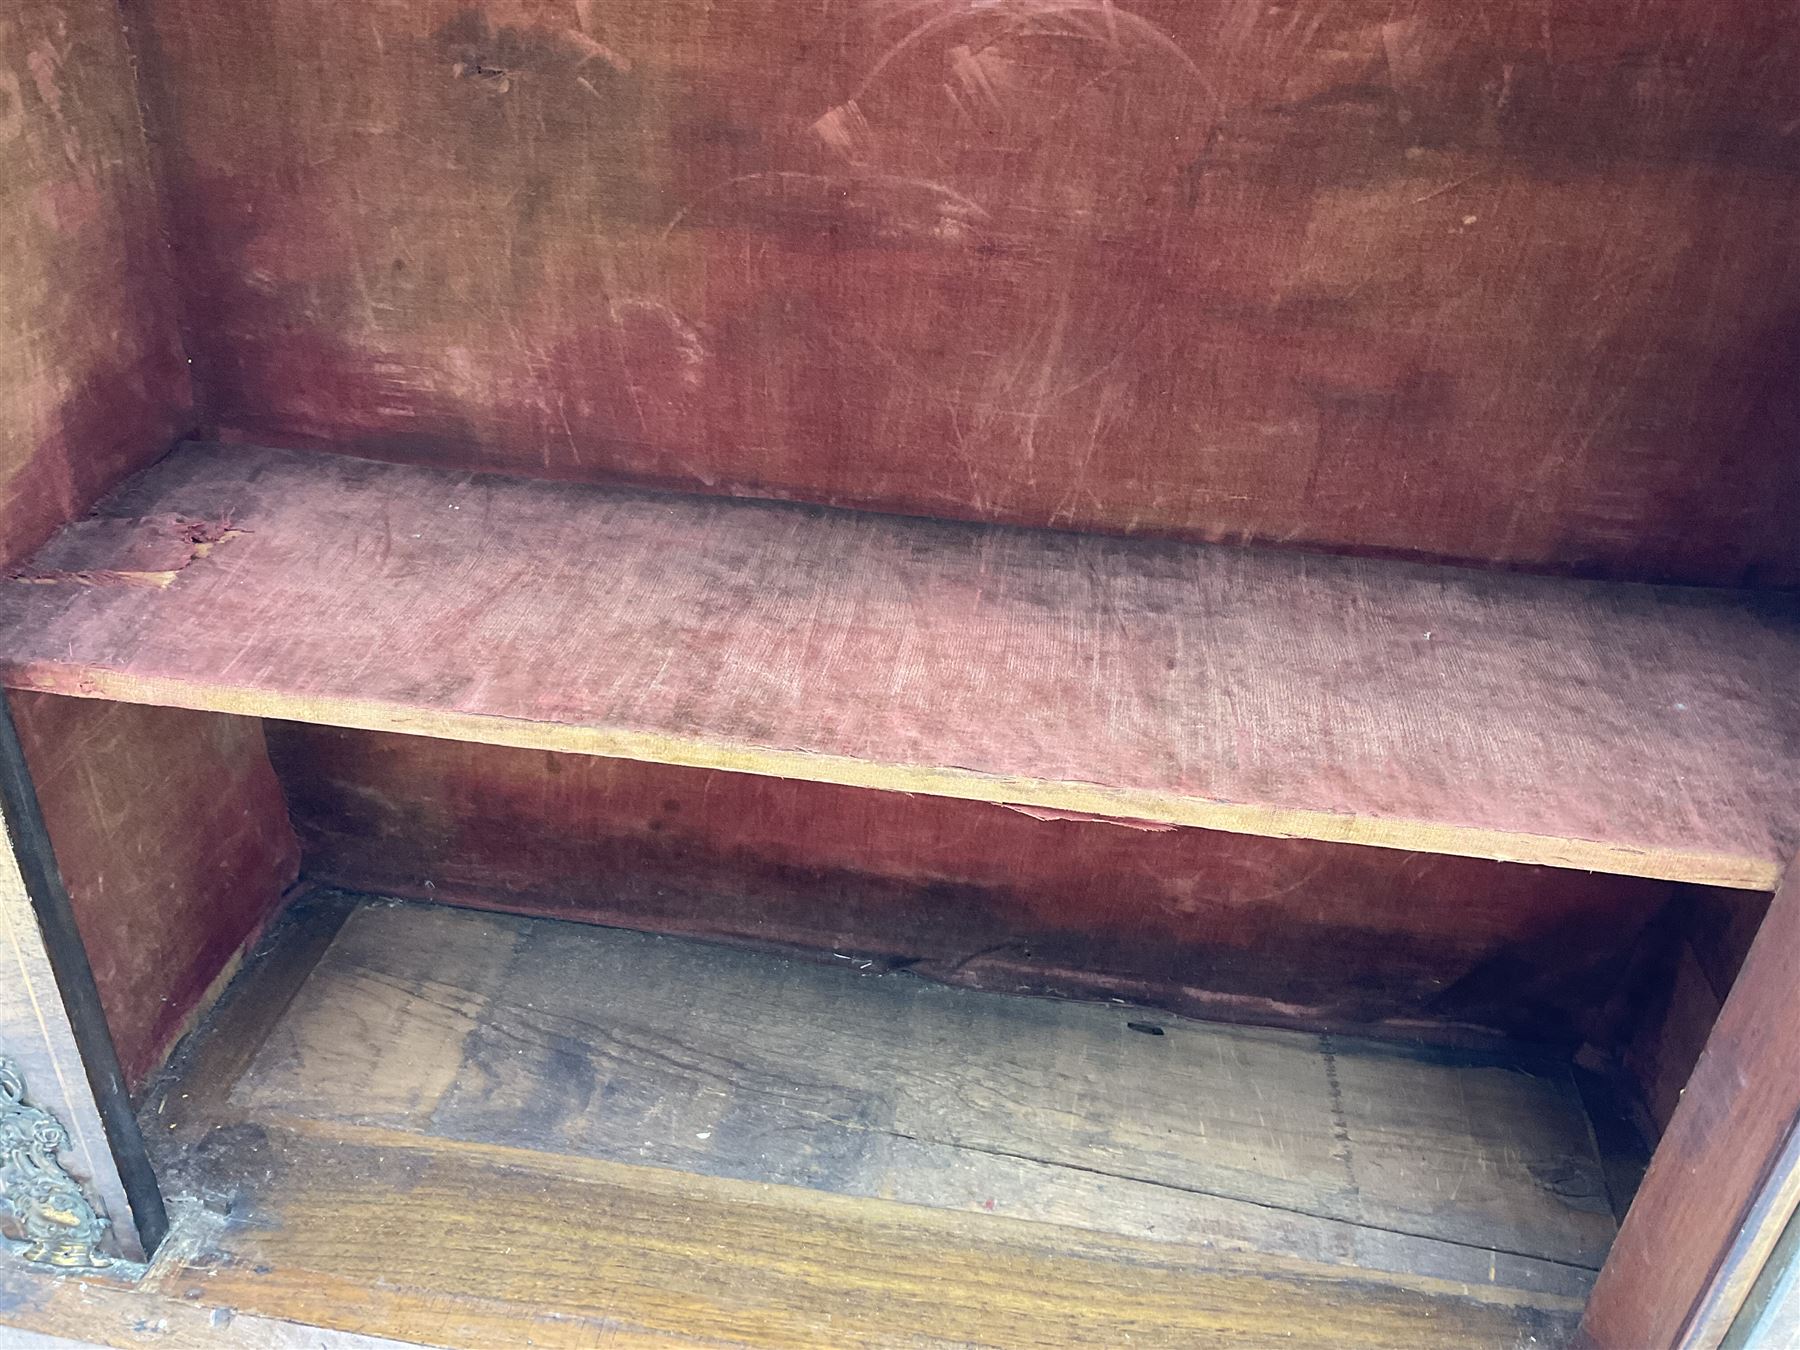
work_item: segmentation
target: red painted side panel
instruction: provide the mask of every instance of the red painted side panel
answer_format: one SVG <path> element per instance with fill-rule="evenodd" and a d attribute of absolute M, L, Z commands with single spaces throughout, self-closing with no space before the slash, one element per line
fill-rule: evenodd
<path fill-rule="evenodd" d="M 121 18 L 108 0 L 22 0 L 0 12 L 0 373 L 0 563 L 22 557 L 124 475 L 158 458 L 191 423 L 188 367 L 181 346 L 169 263 Z"/>
<path fill-rule="evenodd" d="M 298 869 L 298 848 L 257 720 L 19 692 L 12 704 L 54 846 L 128 1083 L 135 1088 L 158 1065 L 214 983 L 269 920 Z"/>

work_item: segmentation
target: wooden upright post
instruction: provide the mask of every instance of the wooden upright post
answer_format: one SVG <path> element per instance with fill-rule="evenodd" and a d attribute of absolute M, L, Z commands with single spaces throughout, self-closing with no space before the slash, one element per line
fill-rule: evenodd
<path fill-rule="evenodd" d="M 1583 1344 L 1597 1350 L 1716 1350 L 1800 1202 L 1800 866 L 1790 865 L 1658 1149 L 1590 1299 L 1583 1325 Z"/>

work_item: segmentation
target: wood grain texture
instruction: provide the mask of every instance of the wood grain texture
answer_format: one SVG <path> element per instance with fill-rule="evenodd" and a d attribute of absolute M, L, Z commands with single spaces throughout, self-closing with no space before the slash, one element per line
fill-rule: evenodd
<path fill-rule="evenodd" d="M 1262 1229 L 1201 1196 L 1171 1194 L 1162 1209 L 1188 1226 L 1133 1238 L 1107 1231 L 1112 1213 L 1144 1220 L 1143 1191 L 1098 1177 L 1089 1194 L 1062 1185 L 1068 1223 L 1021 1220 L 1008 1208 L 961 1213 L 373 1127 L 230 1101 L 234 1077 L 262 1050 L 242 1097 L 289 1053 L 268 1032 L 317 1020 L 304 1003 L 313 964 L 344 918 L 339 896 L 303 901 L 185 1050 L 145 1115 L 182 1219 L 146 1278 L 133 1287 L 34 1279 L 0 1269 L 0 1326 L 84 1337 L 107 1345 L 362 1350 L 357 1334 L 470 1350 L 513 1344 L 588 1350 L 595 1345 L 878 1346 L 1222 1345 L 1528 1347 L 1562 1343 L 1580 1307 L 1561 1290 L 1507 1288 L 1531 1263 L 1445 1244 L 1364 1231 L 1361 1246 L 1327 1241 L 1332 1229 L 1266 1210 Z M 384 999 L 404 1020 L 456 1004 L 450 985 L 427 982 L 410 1008 L 396 987 Z M 428 928 L 488 926 L 499 921 L 434 909 L 405 911 Z M 320 1099 L 354 1110 L 356 1084 L 327 1077 L 316 1082 Z M 1301 1241 L 1284 1256 L 1267 1244 L 1279 1232 Z M 428 946 L 424 927 L 405 936 L 407 951 Z M 576 928 L 538 923 L 537 931 L 595 937 Z"/>
<path fill-rule="evenodd" d="M 1377 1027 L 1438 1038 L 1490 1032 L 1570 1045 L 1602 1039 L 1593 1022 L 1622 978 L 1627 954 L 1676 889 L 1665 883 L 1450 857 L 1189 829 L 1148 831 L 1086 820 L 1040 820 L 999 805 L 628 761 L 271 721 L 266 732 L 312 878 L 352 889 L 710 938 L 821 956 L 837 951 L 941 980 L 996 990 L 1117 998 L 1209 1018 L 1344 1031 Z"/>
<path fill-rule="evenodd" d="M 789 1350 L 952 1347 L 1147 1346 L 1171 1350 L 1269 1344 L 1336 1350 L 1550 1346 L 1567 1336 L 1576 1306 L 1571 1300 L 1353 1272 L 1307 1262 L 1221 1253 L 1024 1222 L 441 1140 L 391 1130 L 273 1121 L 220 1132 L 203 1152 L 209 1175 L 235 1183 L 234 1212 L 269 1221 L 227 1224 L 190 1264 L 168 1271 L 164 1288 L 194 1291 L 194 1302 L 344 1330 L 471 1350 L 525 1343 L 552 1350 L 683 1345 Z"/>
<path fill-rule="evenodd" d="M 833 1095 L 867 1102 L 906 1094 L 930 1112 L 956 1056 L 924 1053 L 947 1006 L 964 1010 L 948 1030 L 980 1060 L 978 1102 L 1012 1098 L 1027 1135 L 1085 1113 L 1100 1133 L 1155 1131 L 1104 1089 L 1114 1056 L 1088 1057 L 1089 1089 L 1035 1112 L 1031 1085 L 1072 1029 L 1031 1017 L 1082 1009 L 811 970 L 704 946 L 428 907 L 361 907 L 344 923 L 343 897 L 326 894 L 301 903 L 173 1068 L 152 1106 L 163 1169 L 191 1220 L 146 1283 L 194 1304 L 455 1346 L 638 1344 L 989 1346 L 1148 1343 L 1439 1344 L 1556 1345 L 1573 1325 L 1579 1270 L 1031 1161 L 889 1139 L 889 1194 L 880 1201 L 770 1183 L 797 1161 L 846 1162 L 804 1081 L 830 1081 L 877 1037 L 855 1008 L 902 984 L 925 990 L 926 1002 L 888 1024 L 888 1046 Z M 757 1180 L 718 1179 L 656 1165 L 710 1147 L 691 1127 L 719 1084 L 697 1081 L 739 1053 L 712 1035 L 732 1015 L 753 1043 L 705 1171 L 734 1156 Z M 1123 1263 L 1095 1281 L 1113 1292 L 1095 1301 L 1083 1279 L 1054 1303 L 1012 1258 L 1022 1240 L 1039 1255 Z M 688 957 L 615 977 L 583 959 L 611 942 Z M 791 1059 L 770 1076 L 766 1050 L 795 1036 L 832 1049 L 820 1074 Z M 913 1270 L 930 1271 L 948 1312 L 910 1294 Z M 609 1115 L 636 1165 L 607 1161 Z M 814 1014 L 823 980 L 844 989 L 823 1023 Z M 1159 1039 L 1124 1033 L 1180 1055 L 1181 1023 Z M 518 1072 L 508 1051 L 457 1064 L 518 1034 Z M 676 984 L 698 1012 L 661 1013 Z M 1293 1288 L 1298 1271 L 1334 1286 L 1330 1295 Z M 894 1286 L 870 1275 L 909 1250 Z M 1422 1322 L 1391 1312 L 1418 1297 L 1431 1307 Z M 1103 1169 L 1121 1161 L 1096 1139 L 1088 1160 Z M 1363 1115 L 1352 1069 L 1342 1081 L 1354 1119 Z M 1554 1088 L 1505 1083 L 1520 1102 Z M 1220 1276 L 1216 1290 L 1184 1282 L 1199 1270 Z M 1448 1061 L 1388 1080 L 1428 1081 Z M 581 1057 L 607 1077 L 587 1093 Z M 1009 1129 L 1008 1113 L 985 1110 L 983 1127 Z M 526 1148 L 481 1140 L 526 1134 Z M 1011 1031 L 999 1008 L 1029 1019 Z M 1337 1063 L 1363 1058 L 1346 1042 Z M 559 1064 L 543 1077 L 540 1050 Z"/>
<path fill-rule="evenodd" d="M 195 446 L 169 458 L 108 499 L 102 516 L 230 530 L 160 586 L 95 582 L 122 543 L 103 532 L 87 562 L 0 588 L 0 657 L 13 687 L 750 772 L 1232 830 L 1769 888 L 1800 825 L 1790 787 L 1800 696 L 1790 676 L 1800 647 L 1795 606 L 1780 598 L 1583 583 L 847 514 L 785 505 L 674 497 L 383 465 L 339 456 Z"/>
<path fill-rule="evenodd" d="M 371 1337 L 239 1312 L 222 1306 L 204 1306 L 157 1276 L 137 1286 L 106 1280 L 73 1280 L 34 1272 L 12 1261 L 0 1263 L 0 1342 L 10 1350 L 93 1350 L 97 1347 L 161 1350 L 417 1350 L 420 1341 Z"/>
<path fill-rule="evenodd" d="M 1585 1342 L 1603 1350 L 1657 1350 L 1675 1346 L 1707 1350 L 1718 1345 L 1774 1244 L 1800 1203 L 1800 1038 L 1793 1033 L 1800 1008 L 1800 877 L 1789 877 L 1772 903 L 1659 1147 L 1583 1319 Z"/>
<path fill-rule="evenodd" d="M 251 441 L 316 444 L 448 465 L 684 486 L 1021 523 L 1273 542 L 1722 584 L 1799 582 L 1800 408 L 1789 376 L 1800 344 L 1800 270 L 1779 241 L 1795 231 L 1800 16 L 1759 0 L 1595 0 L 1576 6 L 1461 1 L 961 0 L 795 7 L 773 0 L 378 0 L 345 25 L 330 0 L 142 0 L 147 74 L 168 154 L 175 229 L 210 426 Z"/>
<path fill-rule="evenodd" d="M 226 1100 L 337 934 L 343 922 L 362 899 L 303 883 L 295 888 L 287 905 L 186 1039 L 143 1092 L 138 1111 L 148 1137 L 160 1146 L 190 1143 L 226 1117 Z"/>
<path fill-rule="evenodd" d="M 0 562 L 16 561 L 124 476 L 163 453 L 189 425 L 191 393 L 131 62 L 117 8 L 106 0 L 14 0 L 0 16 L 0 276 L 7 278 L 0 294 L 0 408 Z"/>
<path fill-rule="evenodd" d="M 298 872 L 298 846 L 256 720 L 19 693 L 14 699 L 15 714 L 61 869 L 128 1084 L 135 1089 L 158 1064 L 241 953 L 258 937 Z"/>
<path fill-rule="evenodd" d="M 865 1136 L 881 1148 L 885 1171 L 864 1170 L 860 1179 L 887 1200 L 1040 1221 L 1227 1252 L 1275 1254 L 1382 1275 L 1412 1276 L 1563 1298 L 1584 1298 L 1593 1277 L 1584 1267 L 1398 1233 L 1102 1172 L 888 1136 Z M 272 1100 L 299 1101 L 279 1083 L 294 1072 L 304 1046 L 325 1041 L 324 1025 L 345 1019 L 314 994 L 294 1005 L 349 914 L 369 903 L 368 897 L 323 889 L 309 891 L 285 912 L 282 923 L 156 1086 L 141 1112 L 171 1174 L 215 1211 L 231 1208 L 231 1183 L 216 1177 L 193 1179 L 192 1150 L 205 1154 L 208 1133 L 263 1117 L 241 1103 L 273 1087 Z M 409 1000 L 402 981 L 377 990 L 350 970 L 339 956 L 320 979 L 337 985 L 356 1009 L 357 1038 L 375 1024 L 421 1052 L 399 1063 L 395 1083 L 362 1098 L 370 1075 L 367 1059 L 325 1066 L 315 1099 L 292 1108 L 298 1116 L 366 1119 L 371 1108 L 392 1118 L 422 1119 L 416 1086 L 442 1076 L 444 1061 L 464 1055 L 468 1038 L 400 1036 L 399 1023 L 429 1024 L 435 1015 L 429 1004 L 451 986 L 434 978 L 422 982 L 423 1000 Z M 508 1123 L 504 1096 L 491 1090 L 488 1123 L 516 1135 L 525 1117 L 553 1110 L 563 1093 L 535 1094 Z M 425 912 L 407 943 L 416 949 L 435 928 L 465 935 L 481 932 L 472 916 Z M 732 1160 L 766 1180 L 778 1162 L 798 1156 L 790 1147 L 773 1151 L 766 1166 L 738 1151 Z M 635 1119 L 622 1125 L 621 1139 L 632 1162 L 650 1161 Z M 551 994 L 554 1006 L 589 1008 L 585 990 L 563 987 Z M 550 1129 L 532 1142 L 551 1151 L 569 1146 L 569 1131 Z M 670 1079 L 670 1111 L 683 1111 L 689 1084 Z M 469 961 L 446 950 L 452 977 L 468 984 Z M 852 1175 L 841 1167 L 814 1179 L 844 1187 Z M 282 1033 L 249 1080 L 245 1076 L 277 1028 Z M 820 1122 L 795 1114 L 796 1129 L 818 1133 Z M 634 1098 L 660 1089 L 639 1079 Z M 484 962 L 480 984 L 491 985 L 491 962 Z M 523 986 L 501 1000 L 516 1008 Z M 702 1154 L 706 1142 L 697 1138 L 686 1148 Z M 537 925 L 554 935 L 563 925 Z M 716 1159 L 702 1170 L 722 1171 Z M 466 1012 L 485 1011 L 464 1000 Z"/>
<path fill-rule="evenodd" d="M 1131 1009 L 945 990 L 910 977 L 799 963 L 692 942 L 432 907 L 365 907 L 349 919 L 232 1094 L 230 1104 L 249 1119 L 289 1115 L 1075 1225 L 1133 1236 L 1368 1262 L 1384 1269 L 1574 1293 L 1601 1260 L 1615 1231 L 1585 1118 L 1565 1068 L 1552 1060 L 1403 1050 L 1373 1042 L 1160 1019 L 1154 1036 L 1133 1029 Z"/>

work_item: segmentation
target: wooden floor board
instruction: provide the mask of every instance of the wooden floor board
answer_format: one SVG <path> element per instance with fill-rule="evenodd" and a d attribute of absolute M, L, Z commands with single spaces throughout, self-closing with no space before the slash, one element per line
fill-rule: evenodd
<path fill-rule="evenodd" d="M 301 1131 L 268 1130 L 255 1138 L 259 1158 L 241 1202 L 264 1222 L 228 1225 L 190 1215 L 164 1258 L 137 1287 L 0 1269 L 0 1338 L 46 1335 L 123 1350 L 391 1350 L 412 1345 L 474 1350 L 531 1345 L 542 1350 L 646 1350 L 677 1346 L 782 1350 L 1047 1350 L 1051 1347 L 1283 1347 L 1319 1350 L 1533 1350 L 1565 1344 L 1580 1303 L 1420 1279 L 1375 1279 L 1311 1262 L 1242 1258 L 1071 1230 L 595 1163 L 545 1168 L 535 1155 L 363 1129 L 334 1140 Z"/>
<path fill-rule="evenodd" d="M 427 1341 L 370 1336 L 299 1323 L 279 1316 L 263 1316 L 202 1301 L 194 1285 L 177 1287 L 186 1266 L 171 1261 L 153 1269 L 148 1279 L 136 1285 L 103 1279 L 74 1280 L 36 1273 L 11 1262 L 0 1268 L 0 1346 L 7 1350 L 281 1350 L 408 1350 Z"/>
<path fill-rule="evenodd" d="M 1577 1093 L 1562 1066 L 1162 1018 L 1133 1031 L 1127 1008 L 983 994 L 699 943 L 569 924 L 412 905 L 363 908 L 348 921 L 233 1093 L 230 1105 L 250 1119 L 298 1116 L 737 1178 L 1110 1229 L 1125 1235 L 1206 1240 L 1416 1269 L 1423 1263 L 1472 1277 L 1578 1292 L 1601 1261 L 1615 1229 Z M 1469 1249 L 1451 1260 L 1442 1243 Z"/>
<path fill-rule="evenodd" d="M 238 1136 L 253 1161 L 235 1169 L 249 1180 L 238 1207 L 271 1221 L 225 1225 L 213 1245 L 162 1273 L 163 1287 L 197 1291 L 198 1301 L 345 1330 L 457 1347 L 532 1345 L 554 1350 L 682 1345 L 792 1350 L 958 1347 L 1246 1347 L 1536 1347 L 1562 1344 L 1580 1304 L 1573 1300 L 1399 1277 L 1383 1278 L 1310 1262 L 1240 1256 L 1089 1231 L 583 1160 L 550 1158 L 534 1151 L 429 1139 L 412 1133 L 314 1122 Z"/>
<path fill-rule="evenodd" d="M 1771 890 L 1800 838 L 1800 811 L 1790 790 L 1800 739 L 1800 620 L 1790 599 L 1509 576 L 1326 557 L 1150 543 L 431 471 L 316 454 L 195 446 L 177 452 L 50 543 L 18 580 L 0 586 L 0 674 L 16 687 L 726 769 L 1272 835 L 1293 835 Z"/>
<path fill-rule="evenodd" d="M 1566 1168 L 1535 1184 L 1493 1135 L 1533 1102 L 1559 1130 L 1561 1087 L 1495 1057 L 1415 1056 L 1362 1043 L 1159 1020 L 1161 1037 L 1128 1029 L 1129 1010 L 982 995 L 669 939 L 417 905 L 361 907 L 329 894 L 303 902 L 158 1084 L 143 1112 L 176 1213 L 175 1229 L 142 1281 L 58 1279 L 0 1266 L 0 1331 L 136 1350 L 386 1350 L 393 1345 L 570 1349 L 702 1346 L 772 1350 L 1284 1345 L 1352 1350 L 1564 1345 L 1591 1276 L 1579 1268 L 1130 1176 L 1180 1166 L 1204 1181 L 1330 1186 L 1343 1158 L 1306 1135 L 1347 1142 L 1368 1204 L 1395 1206 L 1382 1169 L 1402 1163 L 1395 1133 L 1445 1167 L 1444 1145 L 1461 1129 L 1472 1168 L 1466 1195 L 1434 1194 L 1435 1212 L 1515 1224 L 1562 1204 L 1580 1232 L 1591 1221 Z M 1493 1072 L 1492 1090 L 1449 1104 Z M 1518 1188 L 1520 1204 L 1495 1206 L 1495 1192 Z"/>

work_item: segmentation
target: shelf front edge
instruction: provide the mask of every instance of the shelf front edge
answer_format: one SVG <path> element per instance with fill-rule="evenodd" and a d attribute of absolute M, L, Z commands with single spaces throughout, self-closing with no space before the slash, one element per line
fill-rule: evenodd
<path fill-rule="evenodd" d="M 1238 803 L 1139 788 L 997 775 L 951 766 L 877 762 L 839 755 L 614 727 L 571 725 L 343 697 L 320 697 L 44 663 L 0 663 L 0 683 L 21 690 L 545 751 L 596 756 L 1060 811 L 1269 837 L 1297 838 L 1759 891 L 1776 890 L 1785 869 L 1778 860 L 1623 845 L 1414 820 L 1351 815 L 1251 803 Z"/>

